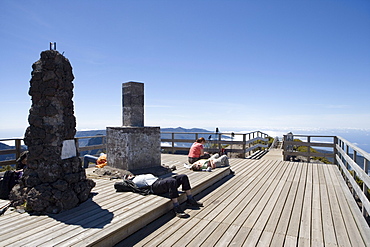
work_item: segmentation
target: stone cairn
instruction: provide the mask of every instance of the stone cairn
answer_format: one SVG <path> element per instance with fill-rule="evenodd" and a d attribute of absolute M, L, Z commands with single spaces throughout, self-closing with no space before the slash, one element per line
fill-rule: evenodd
<path fill-rule="evenodd" d="M 14 187 L 10 196 L 14 206 L 24 205 L 26 210 L 38 213 L 58 213 L 72 208 L 87 200 L 92 189 L 95 185 L 94 181 L 86 178 L 86 173 L 82 166 L 75 143 L 74 137 L 76 132 L 76 120 L 74 115 L 73 96 L 73 79 L 72 68 L 68 60 L 56 50 L 46 50 L 41 53 L 41 58 L 32 65 L 33 69 L 29 92 L 32 99 L 32 104 L 28 120 L 30 124 L 26 131 L 24 141 L 29 151 L 27 167 L 19 184 Z"/>

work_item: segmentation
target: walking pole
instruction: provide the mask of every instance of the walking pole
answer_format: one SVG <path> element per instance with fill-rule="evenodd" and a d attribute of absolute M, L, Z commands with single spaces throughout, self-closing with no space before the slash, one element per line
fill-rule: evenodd
<path fill-rule="evenodd" d="M 10 206 L 11 204 L 11 202 L 10 202 L 4 206 L 0 208 L 0 216 L 3 215 Z"/>

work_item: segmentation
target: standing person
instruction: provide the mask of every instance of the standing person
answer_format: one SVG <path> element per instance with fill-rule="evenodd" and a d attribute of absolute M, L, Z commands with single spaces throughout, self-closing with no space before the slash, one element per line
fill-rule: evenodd
<path fill-rule="evenodd" d="M 186 192 L 187 198 L 187 205 L 191 206 L 200 207 L 204 205 L 200 202 L 196 201 L 192 195 L 190 183 L 187 175 L 183 174 L 178 175 L 171 177 L 163 178 L 159 178 L 151 174 L 136 175 L 138 176 L 128 175 L 124 178 L 130 180 L 139 188 L 149 188 L 153 193 L 157 195 L 167 193 L 169 193 L 169 197 L 171 198 L 174 208 L 173 209 L 177 217 L 185 218 L 190 216 L 184 212 L 181 208 L 178 201 L 179 194 L 178 191 L 178 187 L 182 186 L 182 190 Z"/>
<path fill-rule="evenodd" d="M 192 164 L 200 159 L 206 159 L 210 158 L 210 155 L 206 152 L 204 152 L 204 146 L 203 146 L 206 142 L 206 141 L 203 137 L 199 137 L 192 145 L 189 151 L 188 158 L 189 163 Z"/>

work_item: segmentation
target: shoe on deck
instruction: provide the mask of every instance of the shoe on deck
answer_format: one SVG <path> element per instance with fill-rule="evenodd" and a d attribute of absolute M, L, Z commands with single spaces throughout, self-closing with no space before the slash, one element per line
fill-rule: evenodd
<path fill-rule="evenodd" d="M 195 200 L 194 198 L 190 198 L 192 199 L 187 199 L 187 200 L 186 204 L 190 206 L 201 207 L 203 206 L 203 203 Z"/>
<path fill-rule="evenodd" d="M 173 210 L 175 213 L 177 217 L 182 218 L 187 218 L 190 216 L 184 212 L 180 207 L 181 206 L 177 206 L 173 208 Z"/>

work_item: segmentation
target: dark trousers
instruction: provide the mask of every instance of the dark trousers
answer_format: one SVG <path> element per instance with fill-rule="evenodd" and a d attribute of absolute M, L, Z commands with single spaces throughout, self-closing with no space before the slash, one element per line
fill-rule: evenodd
<path fill-rule="evenodd" d="M 190 190 L 191 188 L 189 180 L 187 175 L 183 174 L 182 174 L 171 177 L 169 177 L 162 179 L 160 178 L 152 184 L 152 189 L 154 194 L 160 194 L 169 193 L 169 196 L 171 199 L 180 197 L 179 196 L 178 189 L 182 184 L 182 189 L 183 191 Z"/>
<path fill-rule="evenodd" d="M 209 159 L 210 157 L 211 156 L 207 153 L 201 156 L 196 158 L 194 157 L 188 157 L 188 161 L 191 165 L 192 164 L 201 159 Z"/>

